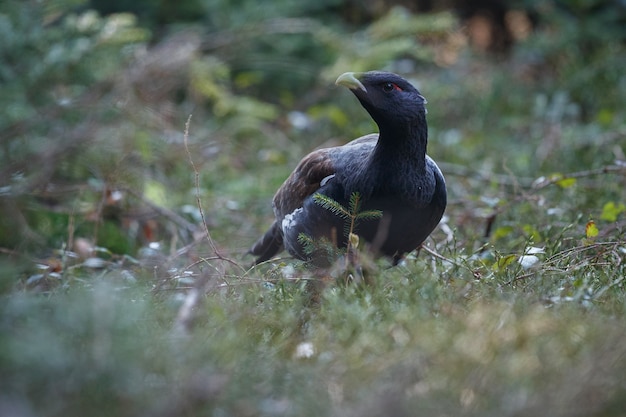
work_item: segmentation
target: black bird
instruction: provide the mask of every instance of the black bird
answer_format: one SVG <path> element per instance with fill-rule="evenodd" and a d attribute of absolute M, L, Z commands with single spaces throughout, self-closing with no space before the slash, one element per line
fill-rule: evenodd
<path fill-rule="evenodd" d="M 375 253 L 391 257 L 395 265 L 407 253 L 417 248 L 437 226 L 445 210 L 447 197 L 444 177 L 436 164 L 426 153 L 428 132 L 426 119 L 425 98 L 407 81 L 394 73 L 373 71 L 362 73 L 345 73 L 337 79 L 336 84 L 349 88 L 378 125 L 379 133 L 366 135 L 341 146 L 316 150 L 305 156 L 275 194 L 272 204 L 276 219 L 269 229 L 252 247 L 249 252 L 257 257 L 256 264 L 266 261 L 285 248 L 294 257 L 316 263 L 324 263 L 303 246 L 301 233 L 315 241 L 325 238 L 339 247 L 347 247 L 348 237 L 344 232 L 346 220 L 321 205 L 313 196 L 318 192 L 348 208 L 351 195 L 358 191 L 361 201 L 361 210 L 380 210 L 383 217 L 360 221 L 355 232 L 362 240 L 367 241 Z"/>

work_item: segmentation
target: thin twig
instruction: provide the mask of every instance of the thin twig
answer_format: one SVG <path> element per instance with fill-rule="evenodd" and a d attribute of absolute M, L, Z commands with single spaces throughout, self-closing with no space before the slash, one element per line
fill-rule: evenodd
<path fill-rule="evenodd" d="M 483 181 L 518 188 L 541 189 L 567 178 L 582 178 L 613 173 L 622 173 L 626 174 L 626 163 L 622 161 L 616 161 L 615 164 L 601 167 L 596 169 L 580 171 L 569 173 L 551 176 L 541 179 L 526 177 L 519 177 L 515 175 L 507 169 L 507 174 L 498 174 L 490 172 L 483 172 L 474 170 L 462 165 L 442 162 L 439 164 L 446 175 L 464 177 L 471 177 Z"/>
<path fill-rule="evenodd" d="M 615 246 L 625 243 L 618 241 L 609 241 L 607 242 L 598 242 L 582 246 L 578 246 L 566 249 L 563 250 L 547 258 L 543 263 L 544 266 L 541 272 L 559 273 L 557 274 L 569 273 L 580 268 L 588 266 L 609 266 L 611 263 L 603 262 L 596 262 L 588 263 L 586 258 L 580 262 L 574 264 L 568 263 L 566 268 L 560 268 L 557 266 L 550 267 L 574 255 L 582 253 L 592 249 L 596 249 Z M 529 271 L 510 280 L 504 284 L 507 285 L 526 279 L 534 275 L 540 271 Z"/>
<path fill-rule="evenodd" d="M 185 123 L 184 136 L 184 145 L 188 158 L 190 164 L 194 172 L 194 181 L 197 205 L 201 217 L 206 239 L 215 256 L 207 258 L 203 258 L 196 262 L 192 263 L 190 267 L 203 263 L 214 269 L 216 274 L 224 280 L 225 272 L 207 261 L 213 260 L 224 261 L 239 268 L 240 270 L 245 271 L 245 269 L 235 261 L 223 256 L 219 251 L 211 235 L 206 219 L 200 196 L 200 174 L 194 162 L 188 145 L 189 131 L 192 116 L 190 115 Z M 178 334 L 183 335 L 187 335 L 191 329 L 195 311 L 201 302 L 209 287 L 210 278 L 213 275 L 205 272 L 201 274 L 195 282 L 193 287 L 188 291 L 184 301 L 178 312 L 174 325 L 174 331 Z"/>
<path fill-rule="evenodd" d="M 486 182 L 515 187 L 520 186 L 530 188 L 534 178 L 526 177 L 517 177 L 513 175 L 499 174 L 491 172 L 483 172 L 472 169 L 462 165 L 445 162 L 438 162 L 439 166 L 446 175 L 462 177 L 466 178 L 471 177 Z"/>
<path fill-rule="evenodd" d="M 597 242 L 590 244 L 578 246 L 566 249 L 549 257 L 543 264 L 554 263 L 568 256 L 578 253 L 588 251 L 588 250 L 606 247 L 615 246 L 620 244 L 624 244 L 624 242 L 616 241 L 609 241 L 605 242 Z"/>
<path fill-rule="evenodd" d="M 195 225 L 185 219 L 181 216 L 171 210 L 160 206 L 152 202 L 143 195 L 128 187 L 122 187 L 121 189 L 130 194 L 139 200 L 144 204 L 148 206 L 153 210 L 159 215 L 166 218 L 180 227 L 184 228 L 189 232 L 193 234 L 197 229 Z"/>
<path fill-rule="evenodd" d="M 192 115 L 190 115 L 185 124 L 184 137 L 184 146 L 191 166 L 194 172 L 194 179 L 196 199 L 197 206 L 201 217 L 202 223 L 207 241 L 216 257 L 223 261 L 227 262 L 245 272 L 245 269 L 239 263 L 222 255 L 219 251 L 213 239 L 209 230 L 201 200 L 200 193 L 200 174 L 193 160 L 193 158 L 188 145 L 189 131 Z"/>
<path fill-rule="evenodd" d="M 582 178 L 613 173 L 622 173 L 626 175 L 626 165 L 621 161 L 616 161 L 616 165 L 609 165 L 594 169 L 575 172 L 567 174 L 560 174 L 548 177 L 540 181 L 536 179 L 533 185 L 533 189 L 541 189 L 565 179 L 572 178 Z"/>
<path fill-rule="evenodd" d="M 424 245 L 420 246 L 420 250 L 423 250 L 432 256 L 445 262 L 451 263 L 451 264 L 461 268 L 463 268 L 469 271 L 474 276 L 476 276 L 476 272 L 468 266 L 458 262 L 450 258 L 448 258 L 429 248 Z"/>
<path fill-rule="evenodd" d="M 174 325 L 174 331 L 178 334 L 183 335 L 187 335 L 191 329 L 192 322 L 194 317 L 193 312 L 202 300 L 202 297 L 206 292 L 210 276 L 208 273 L 202 273 L 195 282 L 193 288 L 188 291 L 183 303 L 179 309 Z M 216 255 L 221 258 L 211 237 L 206 221 L 203 208 L 200 200 L 199 183 L 199 173 L 193 161 L 188 145 L 189 129 L 192 115 L 190 115 L 185 125 L 184 136 L 184 145 L 191 165 L 194 171 L 195 177 L 196 199 L 200 213 L 207 240 Z"/>
<path fill-rule="evenodd" d="M 188 158 L 190 164 L 194 172 L 194 182 L 196 194 L 196 201 L 200 214 L 205 233 L 205 236 L 214 253 L 219 257 L 221 257 L 211 236 L 207 223 L 200 197 L 200 174 L 193 160 L 188 144 L 189 131 L 192 115 L 190 115 L 185 123 L 184 138 L 184 145 Z"/>
<path fill-rule="evenodd" d="M 516 282 L 519 281 L 525 280 L 525 279 L 535 275 L 536 273 L 536 271 L 533 271 L 517 276 L 510 280 L 504 283 L 504 285 L 511 285 Z"/>

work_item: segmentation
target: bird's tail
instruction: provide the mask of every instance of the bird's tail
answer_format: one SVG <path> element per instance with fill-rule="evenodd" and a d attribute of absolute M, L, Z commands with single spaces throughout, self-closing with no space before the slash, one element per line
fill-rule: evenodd
<path fill-rule="evenodd" d="M 251 247 L 248 253 L 256 256 L 255 264 L 258 264 L 268 260 L 278 253 L 283 249 L 283 237 L 279 226 L 277 222 L 274 222 L 264 235 Z"/>

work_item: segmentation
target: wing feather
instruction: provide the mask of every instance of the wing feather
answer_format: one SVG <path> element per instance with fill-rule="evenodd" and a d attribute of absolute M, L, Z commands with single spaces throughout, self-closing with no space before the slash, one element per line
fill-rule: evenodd
<path fill-rule="evenodd" d="M 318 149 L 310 153 L 302 159 L 294 170 L 277 191 L 273 199 L 273 206 L 276 219 L 270 228 L 252 247 L 248 252 L 257 256 L 256 263 L 266 261 L 283 249 L 283 232 L 280 225 L 282 221 L 286 216 L 302 206 L 306 198 L 312 195 L 329 181 L 335 175 L 337 168 L 342 169 L 346 163 L 352 163 L 356 160 L 361 160 L 363 155 L 369 152 L 374 146 L 378 138 L 378 134 L 371 134 L 356 139 L 342 146 Z"/>
<path fill-rule="evenodd" d="M 335 168 L 330 154 L 329 149 L 320 149 L 312 152 L 303 158 L 295 169 L 285 181 L 275 194 L 273 201 L 274 209 L 277 219 L 281 219 L 286 215 L 301 207 L 305 198 L 316 192 L 320 187 L 323 179 L 335 173 Z"/>

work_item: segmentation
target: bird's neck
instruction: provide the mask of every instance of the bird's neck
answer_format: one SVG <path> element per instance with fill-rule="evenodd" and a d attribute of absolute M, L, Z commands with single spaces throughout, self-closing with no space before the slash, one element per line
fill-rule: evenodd
<path fill-rule="evenodd" d="M 421 192 L 422 187 L 420 178 L 425 178 L 427 170 L 426 163 L 427 129 L 426 119 L 422 115 L 421 119 L 401 127 L 396 126 L 392 128 L 379 126 L 380 132 L 377 144 L 366 164 L 362 164 L 360 171 L 363 175 L 356 175 L 347 180 L 348 189 L 359 191 L 365 199 L 375 196 L 391 195 L 397 198 L 413 201 Z"/>
<path fill-rule="evenodd" d="M 401 126 L 379 126 L 380 133 L 377 145 L 372 155 L 371 163 L 379 165 L 383 167 L 387 167 L 396 172 L 400 172 L 409 169 L 412 171 L 421 171 L 425 170 L 426 162 L 426 154 L 428 135 L 427 123 L 423 114 L 419 118 Z M 402 164 L 402 167 L 388 165 Z"/>

